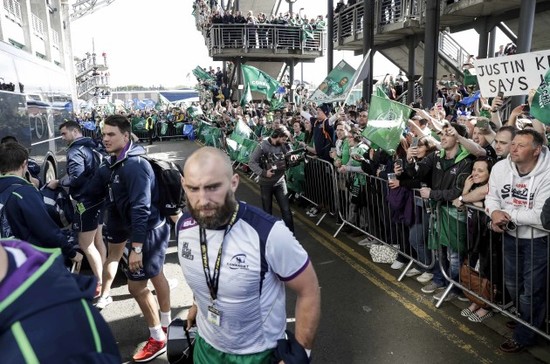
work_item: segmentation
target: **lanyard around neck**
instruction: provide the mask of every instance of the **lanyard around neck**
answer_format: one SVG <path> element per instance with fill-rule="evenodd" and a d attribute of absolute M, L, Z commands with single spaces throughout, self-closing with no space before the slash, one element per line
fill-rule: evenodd
<path fill-rule="evenodd" d="M 209 265 L 208 250 L 207 245 L 206 234 L 206 230 L 202 227 L 199 228 L 201 252 L 204 272 L 205 274 L 206 282 L 210 292 L 211 298 L 213 301 L 217 299 L 217 294 L 219 285 L 219 281 L 221 262 L 222 250 L 225 239 L 235 222 L 237 218 L 239 207 L 238 202 L 235 209 L 235 210 L 224 232 L 223 238 L 219 248 L 215 264 L 214 269 L 213 275 L 211 275 Z"/>

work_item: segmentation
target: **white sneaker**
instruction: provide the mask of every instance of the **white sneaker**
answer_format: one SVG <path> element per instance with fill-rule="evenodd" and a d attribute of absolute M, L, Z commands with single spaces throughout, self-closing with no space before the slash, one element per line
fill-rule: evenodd
<path fill-rule="evenodd" d="M 419 276 L 415 279 L 419 282 L 425 284 L 432 280 L 433 276 L 434 275 L 428 272 L 424 272 Z"/>
<path fill-rule="evenodd" d="M 100 310 L 102 310 L 113 302 L 113 300 L 111 296 L 105 296 L 107 297 L 101 296 L 97 301 L 95 305 L 96 308 Z"/>
<path fill-rule="evenodd" d="M 405 274 L 405 276 L 409 277 L 413 277 L 421 274 L 421 273 L 418 269 L 414 268 L 410 268 Z"/>
<path fill-rule="evenodd" d="M 373 240 L 370 240 L 370 238 L 366 238 L 362 240 L 361 240 L 357 243 L 359 246 L 363 246 L 370 250 L 371 246 L 377 243 Z"/>
<path fill-rule="evenodd" d="M 405 265 L 405 263 L 400 262 L 396 260 L 392 263 L 391 268 L 392 269 L 399 270 L 403 268 Z"/>

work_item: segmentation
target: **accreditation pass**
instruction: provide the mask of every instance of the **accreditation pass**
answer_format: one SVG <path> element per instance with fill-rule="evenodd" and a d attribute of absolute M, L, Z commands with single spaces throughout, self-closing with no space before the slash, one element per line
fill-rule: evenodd
<path fill-rule="evenodd" d="M 219 310 L 214 307 L 214 305 L 212 305 L 208 307 L 208 314 L 207 318 L 209 322 L 217 326 L 220 326 L 221 322 L 221 314 Z"/>

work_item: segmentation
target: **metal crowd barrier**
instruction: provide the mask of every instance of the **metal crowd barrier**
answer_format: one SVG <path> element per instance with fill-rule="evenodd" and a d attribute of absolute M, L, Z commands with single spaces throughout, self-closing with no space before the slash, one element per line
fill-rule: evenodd
<path fill-rule="evenodd" d="M 334 200 L 341 222 L 335 236 L 347 225 L 365 234 L 370 239 L 387 246 L 409 260 L 398 279 L 402 279 L 414 263 L 422 270 L 431 271 L 437 268 L 449 283 L 435 306 L 439 307 L 453 288 L 457 288 L 486 304 L 488 308 L 498 312 L 550 340 L 550 320 L 548 316 L 550 297 L 548 286 L 550 279 L 550 268 L 547 261 L 550 256 L 550 233 L 539 227 L 532 227 L 528 238 L 520 240 L 515 235 L 515 226 L 509 227 L 508 232 L 497 234 L 488 229 L 489 218 L 483 208 L 470 205 L 458 209 L 450 203 L 436 203 L 423 199 L 411 190 L 406 203 L 401 207 L 404 211 L 413 204 L 414 220 L 408 219 L 399 213 L 399 208 L 390 202 L 387 180 L 357 172 L 338 173 L 331 169 L 333 176 L 327 176 L 326 172 L 310 167 L 310 173 L 306 174 L 305 191 L 322 191 L 332 184 Z M 470 283 L 472 274 L 488 280 L 486 290 L 484 285 L 475 286 Z M 465 262 L 474 269 L 466 275 L 460 273 L 462 266 Z M 525 267 L 539 267 L 534 271 L 524 275 Z M 319 196 L 307 199 L 311 202 L 320 201 Z M 530 259 L 522 260 L 522 254 L 530 255 Z M 510 291 L 510 286 L 520 287 Z M 354 188 L 354 181 L 360 183 Z M 538 233 L 543 236 L 536 239 Z"/>
<path fill-rule="evenodd" d="M 454 287 L 484 303 L 487 307 L 504 315 L 545 338 L 550 340 L 550 324 L 548 314 L 550 299 L 548 284 L 550 280 L 550 268 L 548 262 L 550 255 L 550 233 L 538 227 L 531 227 L 526 239 L 519 239 L 514 235 L 518 226 L 508 226 L 508 232 L 498 234 L 488 229 L 489 219 L 482 208 L 470 205 L 458 209 L 450 203 L 436 203 L 416 195 L 416 191 L 390 191 L 387 180 L 359 172 L 338 173 L 330 162 L 308 156 L 304 165 L 305 178 L 302 198 L 323 210 L 317 226 L 329 212 L 341 222 L 335 236 L 347 225 L 367 235 L 368 239 L 383 244 L 410 261 L 397 279 L 402 280 L 413 264 L 426 271 L 439 269 L 441 274 L 449 283 L 435 307 L 439 307 Z M 468 282 L 475 275 L 487 280 L 489 295 L 482 284 L 478 289 Z M 464 262 L 472 268 L 467 275 L 459 273 Z M 537 270 L 525 273 L 526 268 L 534 266 Z M 395 193 L 406 193 L 401 196 Z"/>
<path fill-rule="evenodd" d="M 336 176 L 333 164 L 327 161 L 314 157 L 306 156 L 304 169 L 305 177 L 304 191 L 301 197 L 305 200 L 316 206 L 321 212 L 321 216 L 317 222 L 318 226 L 327 214 L 338 216 L 340 207 Z"/>
<path fill-rule="evenodd" d="M 365 234 L 367 240 L 373 240 L 377 243 L 383 244 L 409 260 L 409 262 L 398 278 L 400 282 L 414 263 L 422 270 L 431 270 L 435 265 L 435 252 L 427 248 L 427 238 L 430 221 L 430 216 L 424 207 L 426 202 L 412 191 L 406 190 L 399 192 L 405 203 L 410 203 L 407 215 L 397 207 L 391 206 L 388 200 L 388 182 L 384 179 L 358 172 L 350 172 L 346 173 L 337 173 L 336 177 L 340 206 L 340 218 L 342 222 L 334 235 L 336 237 L 345 226 L 349 226 Z"/>
<path fill-rule="evenodd" d="M 438 308 L 453 288 L 458 288 L 484 303 L 490 309 L 496 311 L 550 340 L 550 326 L 548 314 L 550 299 L 548 284 L 550 277 L 550 268 L 548 262 L 550 255 L 550 233 L 538 226 L 520 227 L 510 224 L 504 233 L 495 233 L 488 228 L 490 220 L 482 208 L 467 204 L 467 219 L 465 223 L 444 212 L 450 206 L 440 205 L 436 209 L 439 220 L 434 229 L 441 229 L 442 225 L 455 226 L 456 234 L 451 238 L 462 247 L 456 253 L 460 269 L 465 262 L 477 272 L 466 275 L 456 273 L 453 269 L 447 270 L 444 263 L 447 259 L 443 245 L 438 248 L 439 268 L 449 283 L 442 297 L 436 304 Z M 488 280 L 489 291 L 484 291 L 482 286 L 476 289 L 469 282 L 470 274 L 477 275 Z M 526 238 L 522 239 L 517 237 L 517 229 L 527 229 Z M 528 271 L 534 266 L 534 270 Z"/>

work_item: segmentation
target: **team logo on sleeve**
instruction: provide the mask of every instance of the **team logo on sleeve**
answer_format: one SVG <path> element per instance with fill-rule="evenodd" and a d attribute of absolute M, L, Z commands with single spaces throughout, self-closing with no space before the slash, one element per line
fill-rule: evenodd
<path fill-rule="evenodd" d="M 246 254 L 237 254 L 231 258 L 230 262 L 227 263 L 227 266 L 231 269 L 243 269 L 248 270 L 249 266 L 246 262 Z"/>
<path fill-rule="evenodd" d="M 180 230 L 183 230 L 197 225 L 197 222 L 191 217 L 184 220 L 180 227 Z"/>

